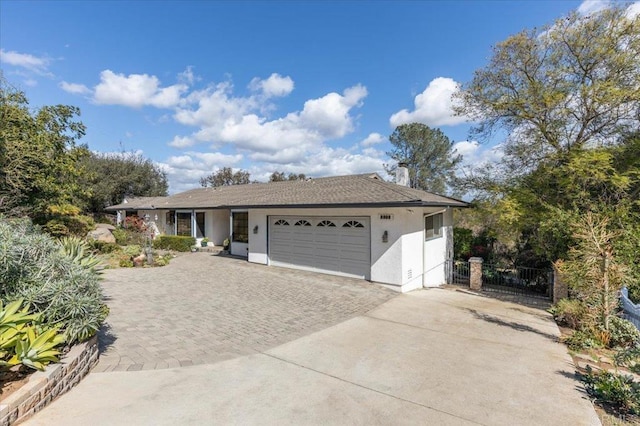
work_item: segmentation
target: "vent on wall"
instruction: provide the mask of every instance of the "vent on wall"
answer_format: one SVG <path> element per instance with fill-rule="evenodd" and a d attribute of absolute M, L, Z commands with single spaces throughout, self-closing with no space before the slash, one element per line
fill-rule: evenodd
<path fill-rule="evenodd" d="M 407 279 L 411 279 L 412 277 L 412 269 L 409 269 L 407 272 Z"/>
<path fill-rule="evenodd" d="M 379 216 L 380 220 L 391 220 L 393 219 L 393 215 L 391 214 L 380 214 Z"/>

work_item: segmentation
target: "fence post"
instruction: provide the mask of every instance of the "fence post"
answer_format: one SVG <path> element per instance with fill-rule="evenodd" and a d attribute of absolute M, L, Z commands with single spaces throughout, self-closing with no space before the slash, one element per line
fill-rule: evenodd
<path fill-rule="evenodd" d="M 473 290 L 478 290 L 478 291 L 482 289 L 482 267 L 483 259 L 479 257 L 473 257 L 469 258 L 470 272 L 470 289 Z"/>
<path fill-rule="evenodd" d="M 553 303 L 557 303 L 560 300 L 564 298 L 568 298 L 568 287 L 566 283 L 564 283 L 557 268 L 556 268 L 554 264 L 553 271 Z"/>

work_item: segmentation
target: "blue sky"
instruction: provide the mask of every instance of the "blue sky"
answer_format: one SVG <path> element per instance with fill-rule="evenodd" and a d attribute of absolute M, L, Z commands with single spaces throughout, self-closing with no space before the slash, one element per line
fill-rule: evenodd
<path fill-rule="evenodd" d="M 416 121 L 442 129 L 469 162 L 497 159 L 500 139 L 481 145 L 467 140 L 469 124 L 461 117 L 452 117 L 450 97 L 458 83 L 469 82 L 475 69 L 485 66 L 493 45 L 523 29 L 547 24 L 576 8 L 585 13 L 604 6 L 600 1 L 525 1 L 297 2 L 171 2 L 23 1 L 3 0 L 0 4 L 0 66 L 8 82 L 25 91 L 33 107 L 54 104 L 68 104 L 80 107 L 87 134 L 81 141 L 97 152 L 140 151 L 167 170 L 172 193 L 198 185 L 198 178 L 225 166 L 248 169 L 256 180 L 266 180 L 273 170 L 302 173 L 315 177 L 382 170 L 390 146 L 387 138 L 398 123 Z"/>

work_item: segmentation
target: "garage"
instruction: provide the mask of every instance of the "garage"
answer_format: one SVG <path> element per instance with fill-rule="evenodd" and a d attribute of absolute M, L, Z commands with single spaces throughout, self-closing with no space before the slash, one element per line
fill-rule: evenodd
<path fill-rule="evenodd" d="M 345 276 L 370 279 L 370 217 L 338 217 L 334 216 L 322 217 L 296 216 L 269 216 L 269 231 L 268 240 L 270 265 L 294 268 Z"/>

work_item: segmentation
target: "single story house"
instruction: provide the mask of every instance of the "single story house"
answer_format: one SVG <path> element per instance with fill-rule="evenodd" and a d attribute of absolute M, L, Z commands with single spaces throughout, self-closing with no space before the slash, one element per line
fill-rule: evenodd
<path fill-rule="evenodd" d="M 192 236 L 199 240 L 206 237 L 217 246 L 229 237 L 231 254 L 246 257 L 249 262 L 359 278 L 382 284 L 402 292 L 445 283 L 446 261 L 453 259 L 453 208 L 467 207 L 463 201 L 407 187 L 408 175 L 406 168 L 399 167 L 395 183 L 385 181 L 375 173 L 312 179 L 195 189 L 164 197 L 143 197 L 129 200 L 106 209 L 123 215 L 135 214 L 141 217 L 148 216 L 162 234 Z"/>

